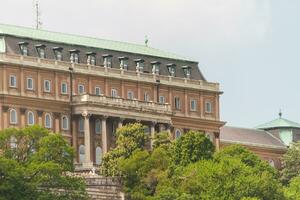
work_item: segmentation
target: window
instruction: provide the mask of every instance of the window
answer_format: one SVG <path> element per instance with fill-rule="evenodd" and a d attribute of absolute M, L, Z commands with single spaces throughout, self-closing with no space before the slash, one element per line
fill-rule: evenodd
<path fill-rule="evenodd" d="M 28 56 L 28 43 L 26 42 L 21 42 L 20 44 L 19 42 L 20 51 L 21 55 L 26 56 Z"/>
<path fill-rule="evenodd" d="M 205 112 L 208 113 L 212 113 L 212 103 L 210 102 L 206 102 L 205 105 Z"/>
<path fill-rule="evenodd" d="M 184 72 L 185 78 L 190 78 L 191 72 L 191 68 L 188 66 L 183 66 L 182 68 Z"/>
<path fill-rule="evenodd" d="M 148 93 L 146 91 L 144 94 L 144 101 L 148 102 L 149 100 L 150 102 L 150 97 Z"/>
<path fill-rule="evenodd" d="M 51 84 L 50 80 L 44 80 L 44 92 L 51 92 Z"/>
<path fill-rule="evenodd" d="M 70 61 L 71 63 L 75 63 L 78 64 L 79 62 L 79 51 L 77 50 L 71 50 L 70 53 Z"/>
<path fill-rule="evenodd" d="M 11 87 L 15 87 L 16 89 L 17 85 L 17 79 L 15 75 L 10 75 L 10 80 L 9 78 L 10 82 L 9 80 L 9 86 Z"/>
<path fill-rule="evenodd" d="M 46 113 L 45 116 L 45 128 L 52 128 L 52 118 L 50 114 L 48 113 Z"/>
<path fill-rule="evenodd" d="M 62 82 L 61 85 L 61 94 L 67 94 L 68 93 L 68 89 L 67 84 L 66 82 Z"/>
<path fill-rule="evenodd" d="M 17 120 L 18 122 L 17 117 L 17 113 L 15 109 L 11 109 L 10 112 L 10 124 L 17 124 Z"/>
<path fill-rule="evenodd" d="M 115 89 L 111 89 L 111 97 L 116 98 L 117 96 L 117 90 Z"/>
<path fill-rule="evenodd" d="M 135 60 L 136 64 L 136 72 L 143 72 L 144 68 L 144 60 L 142 59 L 137 59 Z"/>
<path fill-rule="evenodd" d="M 79 148 L 79 163 L 82 164 L 85 160 L 85 146 L 84 145 L 80 145 Z"/>
<path fill-rule="evenodd" d="M 63 56 L 62 55 L 62 48 L 60 47 L 57 47 L 53 48 L 53 49 L 55 57 L 56 60 L 61 61 L 62 61 Z"/>
<path fill-rule="evenodd" d="M 99 147 L 96 147 L 96 165 L 100 165 L 102 162 L 102 153 L 103 155 L 101 147 L 97 146 Z"/>
<path fill-rule="evenodd" d="M 99 96 L 101 93 L 101 88 L 99 87 L 95 87 L 95 95 Z"/>
<path fill-rule="evenodd" d="M 127 95 L 127 99 L 128 99 L 132 100 L 134 97 L 134 93 L 132 91 L 128 91 Z"/>
<path fill-rule="evenodd" d="M 78 94 L 83 94 L 85 92 L 85 88 L 84 85 L 80 84 L 78 86 Z"/>
<path fill-rule="evenodd" d="M 85 119 L 81 118 L 79 120 L 79 132 L 84 132 L 84 120 Z"/>
<path fill-rule="evenodd" d="M 274 160 L 270 159 L 269 158 L 269 162 L 268 160 L 270 166 L 275 167 L 275 163 Z"/>
<path fill-rule="evenodd" d="M 18 145 L 17 144 L 18 141 L 17 141 L 16 137 L 12 136 L 10 138 L 10 145 L 11 149 L 16 149 Z"/>
<path fill-rule="evenodd" d="M 29 90 L 33 90 L 33 79 L 31 78 L 27 78 L 27 82 L 26 80 L 27 84 L 26 88 Z"/>
<path fill-rule="evenodd" d="M 96 65 L 96 57 L 95 53 L 88 53 L 87 56 L 87 64 L 90 65 Z"/>
<path fill-rule="evenodd" d="M 103 55 L 104 61 L 103 65 L 104 63 L 104 67 L 107 67 L 112 68 L 112 56 L 110 55 Z"/>
<path fill-rule="evenodd" d="M 190 110 L 192 111 L 196 111 L 197 104 L 196 100 L 191 100 L 190 103 Z"/>
<path fill-rule="evenodd" d="M 101 132 L 101 127 L 102 129 L 101 124 L 101 122 L 98 118 L 95 122 L 95 132 L 96 134 L 100 134 Z"/>
<path fill-rule="evenodd" d="M 28 111 L 27 116 L 27 124 L 30 125 L 34 125 L 35 121 L 34 117 L 34 113 L 32 111 Z"/>
<path fill-rule="evenodd" d="M 128 58 L 126 57 L 119 57 L 120 63 L 120 69 L 127 70 L 128 70 Z"/>
<path fill-rule="evenodd" d="M 68 117 L 64 115 L 65 116 L 62 116 L 61 122 L 62 124 L 61 125 L 63 130 L 69 130 L 69 121 Z"/>
<path fill-rule="evenodd" d="M 36 48 L 39 58 L 45 59 L 43 58 L 45 58 L 45 45 L 37 45 Z"/>
<path fill-rule="evenodd" d="M 160 63 L 156 61 L 155 61 L 151 63 L 152 65 L 152 74 L 154 74 L 159 75 L 160 71 Z"/>
<path fill-rule="evenodd" d="M 175 71 L 176 65 L 174 64 L 168 64 L 167 66 L 169 74 L 169 75 L 174 77 L 175 75 Z"/>
<path fill-rule="evenodd" d="M 165 97 L 163 96 L 159 96 L 159 103 L 161 104 L 165 104 Z"/>
<path fill-rule="evenodd" d="M 181 108 L 181 102 L 179 97 L 175 97 L 174 100 L 175 98 L 175 108 L 176 110 L 180 110 Z"/>
<path fill-rule="evenodd" d="M 180 130 L 176 130 L 175 133 L 175 139 L 179 139 L 177 138 L 181 137 L 181 131 Z"/>

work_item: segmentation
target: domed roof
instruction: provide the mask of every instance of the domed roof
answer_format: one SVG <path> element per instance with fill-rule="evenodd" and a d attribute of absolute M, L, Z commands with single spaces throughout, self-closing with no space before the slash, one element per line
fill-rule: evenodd
<path fill-rule="evenodd" d="M 299 128 L 300 130 L 300 124 L 286 119 L 281 117 L 281 114 L 280 117 L 276 119 L 269 122 L 263 124 L 256 127 L 254 128 L 264 130 L 276 128 Z"/>

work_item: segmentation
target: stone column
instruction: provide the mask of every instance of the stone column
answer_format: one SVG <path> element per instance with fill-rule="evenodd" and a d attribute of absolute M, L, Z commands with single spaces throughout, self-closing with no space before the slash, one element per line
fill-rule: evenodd
<path fill-rule="evenodd" d="M 75 151 L 74 163 L 78 163 L 78 152 L 77 137 L 78 137 L 77 130 L 78 130 L 77 127 L 77 119 L 74 115 L 72 118 L 72 145 Z"/>
<path fill-rule="evenodd" d="M 106 124 L 107 116 L 103 116 L 101 120 L 102 136 L 102 148 L 103 154 L 107 153 L 108 149 L 108 139 L 107 135 Z"/>
<path fill-rule="evenodd" d="M 82 115 L 84 119 L 84 137 L 85 155 L 85 161 L 83 163 L 83 168 L 92 168 L 93 166 L 93 164 L 91 160 L 91 143 L 90 126 L 90 122 L 89 120 L 90 116 L 91 115 L 86 112 L 85 111 Z"/>
<path fill-rule="evenodd" d="M 8 126 L 8 113 L 9 107 L 8 106 L 4 106 L 2 107 L 3 115 L 3 124 L 2 125 L 3 129 L 6 129 Z"/>
<path fill-rule="evenodd" d="M 54 113 L 54 116 L 55 120 L 54 118 L 55 122 L 54 124 L 55 126 L 55 133 L 59 133 L 60 131 L 60 113 L 56 113 L 58 112 Z"/>
<path fill-rule="evenodd" d="M 22 97 L 24 94 L 24 88 L 25 90 L 24 81 L 25 83 L 24 74 L 23 67 L 21 67 L 20 70 L 20 93 Z"/>
<path fill-rule="evenodd" d="M 164 124 L 160 124 L 158 125 L 159 129 L 159 132 L 162 132 L 166 130 L 164 126 Z"/>
<path fill-rule="evenodd" d="M 152 150 L 153 148 L 155 133 L 155 128 L 156 122 L 151 122 L 150 129 L 151 143 L 150 145 L 152 146 L 150 146 Z"/>
<path fill-rule="evenodd" d="M 214 132 L 215 143 L 216 151 L 219 151 L 220 149 L 220 133 L 218 132 Z"/>
<path fill-rule="evenodd" d="M 25 127 L 27 123 L 26 122 L 26 115 L 25 117 L 26 112 L 26 108 L 20 108 L 20 127 Z"/>
<path fill-rule="evenodd" d="M 124 119 L 123 118 L 119 118 L 118 124 L 118 128 L 120 128 L 124 125 L 123 124 Z"/>
<path fill-rule="evenodd" d="M 43 111 L 38 110 L 37 112 L 38 118 L 38 124 L 39 126 L 43 126 L 43 118 L 42 120 L 43 115 Z"/>

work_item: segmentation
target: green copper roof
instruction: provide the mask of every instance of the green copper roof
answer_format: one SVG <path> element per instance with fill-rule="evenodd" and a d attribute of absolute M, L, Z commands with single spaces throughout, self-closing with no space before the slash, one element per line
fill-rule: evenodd
<path fill-rule="evenodd" d="M 274 120 L 258 126 L 254 128 L 258 129 L 262 129 L 264 130 L 274 128 L 300 128 L 300 124 L 280 117 L 280 118 Z"/>
<path fill-rule="evenodd" d="M 5 47 L 5 43 L 4 38 L 0 36 L 0 53 L 4 53 L 6 48 Z"/>
<path fill-rule="evenodd" d="M 0 34 L 16 36 L 21 37 L 47 41 L 61 43 L 76 45 L 91 47 L 110 50 L 120 51 L 139 54 L 160 57 L 172 59 L 189 61 L 196 62 L 187 58 L 171 53 L 143 45 L 116 41 L 107 40 L 69 34 L 60 33 L 42 30 L 38 30 L 30 28 L 11 25 L 0 24 Z"/>

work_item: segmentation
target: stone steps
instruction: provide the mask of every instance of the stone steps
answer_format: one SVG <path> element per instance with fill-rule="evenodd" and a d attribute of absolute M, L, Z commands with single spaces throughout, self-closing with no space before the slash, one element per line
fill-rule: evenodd
<path fill-rule="evenodd" d="M 118 191 L 111 190 L 107 189 L 88 188 L 86 190 L 88 194 L 91 199 L 92 200 L 122 200 L 122 196 L 120 192 Z"/>

